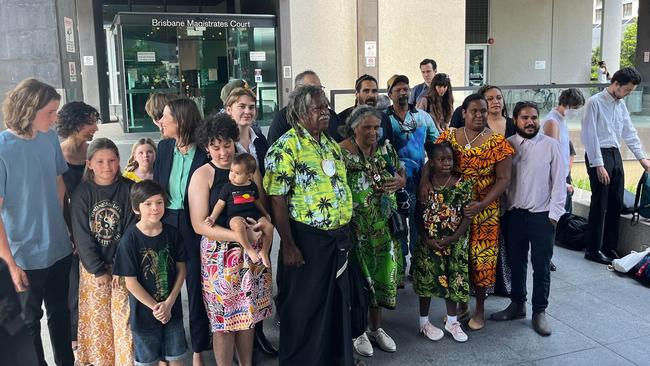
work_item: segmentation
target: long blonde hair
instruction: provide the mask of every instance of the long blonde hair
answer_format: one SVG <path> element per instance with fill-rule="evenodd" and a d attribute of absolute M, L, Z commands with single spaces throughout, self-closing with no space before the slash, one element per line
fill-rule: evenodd
<path fill-rule="evenodd" d="M 146 144 L 150 145 L 153 149 L 154 153 L 156 153 L 157 149 L 155 144 L 153 140 L 149 138 L 140 138 L 132 147 L 131 154 L 126 166 L 125 171 L 129 172 L 133 172 L 139 167 L 138 163 L 135 159 L 135 154 L 138 147 Z"/>
<path fill-rule="evenodd" d="M 35 117 L 37 112 L 42 109 L 49 103 L 54 100 L 60 101 L 61 97 L 57 92 L 54 87 L 34 78 L 29 78 L 22 81 L 12 90 L 7 93 L 2 106 L 2 110 L 5 125 L 20 135 L 26 135 L 32 132 L 32 128 L 31 124 Z"/>

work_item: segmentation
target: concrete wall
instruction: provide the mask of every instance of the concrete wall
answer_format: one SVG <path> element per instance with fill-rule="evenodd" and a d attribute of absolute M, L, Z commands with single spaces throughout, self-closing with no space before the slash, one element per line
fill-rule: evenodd
<path fill-rule="evenodd" d="M 299 1 L 294 0 L 290 2 L 291 52 L 293 76 L 309 68 L 319 74 L 322 83 L 328 90 L 337 89 L 349 89 L 354 87 L 354 82 L 357 78 L 356 11 L 356 2 L 347 0 L 321 0 Z"/>
<path fill-rule="evenodd" d="M 425 58 L 431 58 L 437 61 L 438 67 L 438 72 L 446 72 L 450 77 L 453 85 L 463 85 L 465 68 L 465 1 L 397 0 L 380 0 L 379 5 L 379 38 L 378 42 L 379 58 L 379 80 L 381 88 L 385 88 L 387 79 L 394 74 L 398 73 L 408 76 L 412 86 L 423 82 L 419 68 L 419 63 Z"/>
<path fill-rule="evenodd" d="M 28 77 L 36 77 L 58 88 L 62 88 L 62 84 L 57 27 L 55 0 L 0 0 L 0 99 L 21 80 Z M 0 127 L 5 128 L 1 122 L 2 117 L 0 114 Z"/>
<path fill-rule="evenodd" d="M 489 49 L 489 83 L 503 85 L 559 83 L 578 83 L 589 82 L 590 58 L 591 54 L 592 0 L 491 0 L 490 5 L 490 36 L 496 41 Z M 545 61 L 544 69 L 535 69 L 536 61 Z"/>

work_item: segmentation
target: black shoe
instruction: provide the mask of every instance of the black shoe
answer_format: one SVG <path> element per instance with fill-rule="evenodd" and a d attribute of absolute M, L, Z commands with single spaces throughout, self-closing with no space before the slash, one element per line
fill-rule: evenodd
<path fill-rule="evenodd" d="M 598 263 L 608 265 L 612 263 L 612 259 L 607 256 L 601 252 L 599 251 L 595 252 L 591 252 L 587 251 L 585 254 L 585 259 Z"/>
<path fill-rule="evenodd" d="M 278 352 L 277 350 L 266 337 L 263 332 L 263 328 L 259 322 L 255 327 L 254 336 L 254 346 L 267 355 L 273 357 L 278 357 Z"/>
<path fill-rule="evenodd" d="M 554 263 L 551 260 L 550 265 L 550 271 L 556 271 L 557 269 Z"/>
<path fill-rule="evenodd" d="M 603 251 L 603 255 L 604 254 L 610 258 L 612 259 L 616 259 L 620 258 L 620 257 L 616 251 L 612 249 L 613 250 L 607 250 Z"/>
<path fill-rule="evenodd" d="M 511 302 L 506 309 L 490 315 L 490 319 L 496 321 L 504 321 L 522 318 L 526 317 L 526 312 L 525 303 L 517 303 Z"/>
<path fill-rule="evenodd" d="M 539 334 L 543 336 L 547 336 L 551 335 L 551 329 L 549 325 L 544 312 L 542 312 L 533 314 L 532 321 L 533 329 Z"/>

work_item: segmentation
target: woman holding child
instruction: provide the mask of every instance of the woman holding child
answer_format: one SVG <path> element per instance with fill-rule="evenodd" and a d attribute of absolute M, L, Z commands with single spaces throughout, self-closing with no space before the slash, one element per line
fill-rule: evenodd
<path fill-rule="evenodd" d="M 255 324 L 270 316 L 272 312 L 272 292 L 271 271 L 260 262 L 253 262 L 238 243 L 238 235 L 233 231 L 228 229 L 227 215 L 219 215 L 214 226 L 205 220 L 219 200 L 219 195 L 225 185 L 230 181 L 231 169 L 236 153 L 235 147 L 239 137 L 239 128 L 228 114 L 220 113 L 206 119 L 198 132 L 200 149 L 207 152 L 211 160 L 197 170 L 192 177 L 189 189 L 189 204 L 192 223 L 197 234 L 201 235 L 200 248 L 201 274 L 203 286 L 203 299 L 213 333 L 213 347 L 218 366 L 232 364 L 233 355 L 236 350 L 240 366 L 248 366 L 252 364 L 252 350 Z M 259 172 L 254 172 L 252 181 L 258 187 L 261 197 L 263 193 Z M 252 249 L 259 251 L 262 245 L 262 240 L 251 240 Z M 252 230 L 259 230 L 259 224 L 249 221 Z"/>

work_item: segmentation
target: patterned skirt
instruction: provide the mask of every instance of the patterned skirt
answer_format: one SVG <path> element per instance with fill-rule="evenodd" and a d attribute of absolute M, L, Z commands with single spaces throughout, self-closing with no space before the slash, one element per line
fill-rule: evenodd
<path fill-rule="evenodd" d="M 201 267 L 203 299 L 205 304 L 212 331 L 219 332 L 239 331 L 253 328 L 256 323 L 263 320 L 272 314 L 272 276 L 271 269 L 264 267 L 261 263 L 257 264 L 252 263 L 241 246 L 237 243 L 212 241 L 202 236 L 200 245 L 201 255 Z M 259 250 L 262 245 L 260 240 L 252 244 L 254 248 Z"/>
<path fill-rule="evenodd" d="M 124 278 L 120 278 L 120 285 L 116 290 L 110 286 L 102 288 L 98 286 L 94 275 L 86 271 L 80 263 L 79 304 L 78 343 L 78 360 L 81 365 L 110 366 L 117 365 L 124 366 L 133 365 L 134 356 L 132 335 L 128 323 L 129 315 L 128 292 L 124 282 Z"/>

